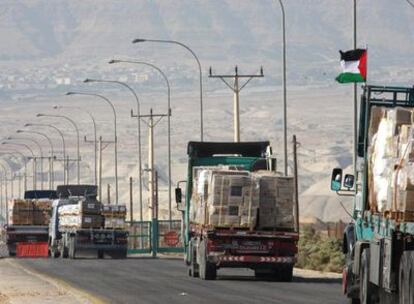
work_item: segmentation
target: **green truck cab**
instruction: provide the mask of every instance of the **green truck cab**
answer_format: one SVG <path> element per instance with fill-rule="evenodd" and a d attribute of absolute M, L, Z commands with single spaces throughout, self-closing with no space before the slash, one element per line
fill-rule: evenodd
<path fill-rule="evenodd" d="M 361 95 L 358 137 L 358 142 L 356 148 L 358 156 L 356 176 L 348 174 L 343 178 L 342 168 L 335 168 L 332 173 L 331 184 L 331 190 L 336 191 L 338 195 L 354 196 L 352 216 L 352 221 L 346 228 L 344 232 L 343 252 L 346 256 L 346 263 L 343 274 L 343 292 L 349 298 L 351 303 L 391 303 L 410 304 L 414 303 L 414 221 L 407 218 L 402 218 L 398 213 L 373 211 L 369 204 L 369 194 L 372 186 L 369 182 L 369 136 L 372 107 L 381 107 L 385 109 L 406 108 L 414 109 L 414 87 L 392 87 L 370 86 L 363 87 L 363 94 Z"/>

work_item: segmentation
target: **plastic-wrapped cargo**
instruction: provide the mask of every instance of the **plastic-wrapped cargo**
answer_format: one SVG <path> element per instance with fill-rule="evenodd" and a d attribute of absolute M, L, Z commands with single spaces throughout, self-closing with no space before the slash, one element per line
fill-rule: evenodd
<path fill-rule="evenodd" d="M 371 145 L 368 150 L 369 162 L 368 174 L 372 181 L 369 181 L 370 189 L 369 197 L 370 199 L 370 209 L 375 212 L 395 211 L 402 212 L 414 212 L 414 160 L 412 120 L 413 114 L 411 109 L 398 107 L 393 109 L 382 109 L 383 113 L 383 117 L 378 125 L 377 132 L 373 135 Z M 380 109 L 374 107 L 370 115 L 378 116 Z M 371 132 L 375 131 L 375 128 L 370 124 Z"/>
<path fill-rule="evenodd" d="M 59 227 L 70 228 L 82 229 L 95 228 L 101 228 L 103 219 L 101 215 L 78 214 L 77 215 L 69 214 L 64 214 L 66 215 L 60 217 L 59 222 Z"/>
<path fill-rule="evenodd" d="M 62 206 L 59 209 L 59 215 L 69 215 L 88 214 L 93 214 L 100 215 L 101 213 L 101 203 L 97 201 L 96 201 L 81 200 L 74 204 L 70 204 Z"/>

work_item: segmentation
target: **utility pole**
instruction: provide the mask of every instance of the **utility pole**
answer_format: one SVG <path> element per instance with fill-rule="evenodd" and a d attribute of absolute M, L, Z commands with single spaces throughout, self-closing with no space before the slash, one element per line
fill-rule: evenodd
<path fill-rule="evenodd" d="M 132 226 L 133 220 L 133 179 L 131 176 L 129 179 L 130 201 L 130 222 Z"/>
<path fill-rule="evenodd" d="M 241 90 L 254 78 L 259 78 L 264 77 L 263 71 L 263 67 L 260 68 L 260 73 L 253 75 L 245 74 L 247 75 L 240 75 L 238 72 L 238 68 L 236 65 L 235 69 L 235 73 L 231 75 L 227 74 L 218 75 L 220 74 L 213 75 L 211 66 L 209 72 L 209 78 L 219 78 L 233 91 L 234 95 L 233 107 L 234 117 L 234 142 L 240 142 L 240 130 L 239 99 L 239 95 Z M 241 86 L 239 80 L 241 78 L 248 78 Z M 226 80 L 230 78 L 234 80 L 233 84 L 231 84 Z"/>
<path fill-rule="evenodd" d="M 114 143 L 114 141 L 103 141 L 102 136 L 100 136 L 98 142 L 98 146 L 99 166 L 98 183 L 99 199 L 102 203 L 102 159 L 103 159 L 102 155 L 102 151 L 110 144 Z M 88 141 L 85 136 L 85 142 L 94 142 L 92 141 Z M 103 144 L 106 144 L 104 147 Z"/>
<path fill-rule="evenodd" d="M 357 127 L 358 119 L 357 121 L 358 110 L 357 89 L 357 83 L 354 83 L 354 120 L 353 139 L 354 143 L 353 152 L 353 159 L 354 173 L 355 179 L 357 176 L 357 139 L 358 141 L 357 134 L 358 130 Z M 353 46 L 355 50 L 357 47 L 357 0 L 353 0 Z M 357 188 L 356 185 L 355 188 Z"/>
<path fill-rule="evenodd" d="M 165 114 L 153 114 L 153 111 L 151 107 L 149 115 L 140 115 L 140 118 L 148 118 L 148 121 L 145 121 L 148 127 L 148 138 L 149 142 L 148 155 L 148 166 L 149 178 L 148 183 L 150 196 L 149 197 L 149 205 L 153 208 L 155 204 L 155 182 L 154 180 L 155 176 L 154 169 L 155 171 L 154 164 L 154 129 L 156 125 L 160 122 L 163 117 L 167 117 L 171 113 Z M 140 218 L 142 222 L 142 204 L 140 207 Z M 158 119 L 154 121 L 154 118 L 158 118 Z"/>
<path fill-rule="evenodd" d="M 297 148 L 300 144 L 298 143 L 296 139 L 296 135 L 293 135 L 293 158 L 294 165 L 293 169 L 294 171 L 294 176 L 295 194 L 294 192 L 295 198 L 295 207 L 294 211 L 295 219 L 295 229 L 298 234 L 299 232 L 299 208 L 298 181 L 298 171 L 297 152 Z"/>
<path fill-rule="evenodd" d="M 110 205 L 111 203 L 110 188 L 110 184 L 107 184 L 107 204 Z"/>

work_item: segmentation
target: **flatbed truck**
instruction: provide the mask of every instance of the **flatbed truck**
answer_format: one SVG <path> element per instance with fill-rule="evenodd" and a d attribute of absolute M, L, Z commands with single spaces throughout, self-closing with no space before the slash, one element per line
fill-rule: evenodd
<path fill-rule="evenodd" d="M 59 208 L 66 205 L 75 204 L 82 200 L 86 200 L 90 202 L 97 202 L 96 198 L 97 192 L 97 187 L 93 185 L 66 185 L 62 186 L 58 186 L 57 191 L 59 198 L 53 202 L 52 216 L 50 221 L 49 238 L 48 242 L 50 254 L 52 258 L 60 257 L 74 259 L 81 253 L 95 253 L 98 259 L 102 259 L 106 253 L 113 258 L 121 259 L 127 257 L 127 253 L 128 231 L 120 229 L 106 229 L 102 226 L 99 228 L 87 228 L 59 227 Z"/>
<path fill-rule="evenodd" d="M 9 225 L 8 220 L 4 227 L 5 231 L 5 240 L 8 248 L 9 256 L 16 256 L 17 246 L 18 243 L 28 243 L 32 244 L 41 243 L 47 243 L 48 239 L 48 231 L 49 227 L 46 225 Z M 50 190 L 29 190 L 25 191 L 24 198 L 26 200 L 47 199 L 52 200 L 56 198 L 56 191 Z"/>
<path fill-rule="evenodd" d="M 357 145 L 354 149 L 358 152 L 357 175 L 348 174 L 343 178 L 341 168 L 335 168 L 332 173 L 331 189 L 341 195 L 347 195 L 354 196 L 354 200 L 351 223 L 345 228 L 343 242 L 343 252 L 347 258 L 343 273 L 343 291 L 352 303 L 370 304 L 375 303 L 414 304 L 414 219 L 403 219 L 395 217 L 392 213 L 370 211 L 368 194 L 370 190 L 368 180 L 368 151 L 369 145 L 368 138 L 370 123 L 371 108 L 375 106 L 390 109 L 398 107 L 414 109 L 414 87 L 390 87 L 366 85 L 363 89 L 360 106 L 359 133 Z"/>
<path fill-rule="evenodd" d="M 298 250 L 297 244 L 299 239 L 298 226 L 293 229 L 282 229 L 266 230 L 238 228 L 206 227 L 190 223 L 190 207 L 192 203 L 193 167 L 200 166 L 215 166 L 226 165 L 243 167 L 244 170 L 253 171 L 267 169 L 270 159 L 265 158 L 270 149 L 269 142 L 224 143 L 220 142 L 188 142 L 188 166 L 185 196 L 185 203 L 182 205 L 182 188 L 176 187 L 176 200 L 179 208 L 183 213 L 183 229 L 185 252 L 185 262 L 190 276 L 208 280 L 216 279 L 218 269 L 226 267 L 249 268 L 255 270 L 255 276 L 259 278 L 274 279 L 281 281 L 291 281 L 293 276 L 293 268 Z"/>

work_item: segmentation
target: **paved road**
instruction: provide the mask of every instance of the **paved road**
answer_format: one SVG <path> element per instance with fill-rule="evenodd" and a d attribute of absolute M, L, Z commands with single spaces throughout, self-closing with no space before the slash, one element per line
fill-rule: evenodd
<path fill-rule="evenodd" d="M 163 259 L 138 258 L 124 260 L 109 260 L 79 259 L 75 260 L 45 259 L 35 259 L 15 260 L 20 264 L 27 268 L 65 281 L 74 287 L 82 289 L 111 303 L 178 303 L 182 304 L 207 303 L 235 303 L 240 304 L 244 303 L 319 304 L 341 304 L 346 302 L 342 295 L 340 282 L 336 279 L 319 279 L 295 277 L 293 283 L 286 283 L 259 281 L 254 279 L 252 271 L 240 269 L 223 269 L 218 272 L 218 281 L 205 281 L 187 277 L 182 260 L 174 259 Z"/>

